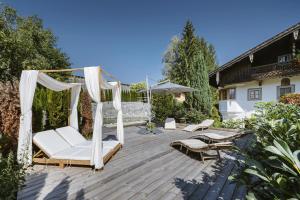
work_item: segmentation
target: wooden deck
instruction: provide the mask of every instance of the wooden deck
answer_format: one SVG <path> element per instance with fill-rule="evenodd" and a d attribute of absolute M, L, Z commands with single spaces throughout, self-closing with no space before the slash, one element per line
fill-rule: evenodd
<path fill-rule="evenodd" d="M 161 131 L 161 133 L 156 135 L 144 135 L 144 127 L 127 127 L 125 130 L 125 145 L 105 166 L 103 171 L 94 171 L 86 167 L 67 167 L 63 169 L 53 166 L 49 166 L 35 165 L 26 180 L 26 185 L 18 195 L 18 199 L 98 199 L 107 200 L 118 199 L 123 200 L 130 199 L 143 200 L 159 199 L 168 200 L 189 199 L 193 200 L 200 199 L 243 199 L 245 195 L 245 189 L 230 183 L 228 177 L 235 169 L 234 160 L 236 155 L 231 152 L 222 152 L 222 161 L 214 159 L 201 162 L 199 155 L 187 155 L 180 151 L 169 146 L 170 142 L 177 139 L 182 139 L 197 134 L 184 132 L 178 130 L 174 131 Z M 245 145 L 248 139 L 244 137 L 238 141 L 238 145 Z M 113 133 L 107 133 L 109 138 Z M 205 130 L 214 132 L 217 130 Z"/>

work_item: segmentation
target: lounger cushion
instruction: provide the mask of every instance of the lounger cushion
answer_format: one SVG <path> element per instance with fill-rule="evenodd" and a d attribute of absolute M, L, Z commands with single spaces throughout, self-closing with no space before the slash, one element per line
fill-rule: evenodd
<path fill-rule="evenodd" d="M 176 125 L 175 120 L 174 118 L 167 118 L 165 122 L 165 124 L 164 128 L 167 129 L 176 129 Z"/>
<path fill-rule="evenodd" d="M 71 145 L 64 140 L 58 133 L 53 130 L 46 130 L 48 131 L 44 131 L 33 134 L 33 140 L 34 144 L 35 144 L 50 157 L 57 153 L 66 149 L 71 148 Z"/>
<path fill-rule="evenodd" d="M 229 139 L 240 135 L 237 133 L 232 133 L 224 135 L 217 133 L 208 132 L 201 134 L 200 134 L 193 137 L 201 136 L 199 137 L 204 136 L 210 139 L 220 140 L 224 140 Z"/>
<path fill-rule="evenodd" d="M 200 140 L 196 139 L 187 139 L 183 140 L 178 140 L 172 143 L 182 143 L 184 145 L 189 147 L 193 149 L 199 149 L 203 148 L 208 147 L 208 144 Z"/>
<path fill-rule="evenodd" d="M 208 119 L 206 120 L 205 120 L 199 124 L 189 125 L 183 129 L 185 131 L 192 132 L 197 130 L 201 128 L 207 128 L 213 125 L 214 121 L 215 120 Z"/>
<path fill-rule="evenodd" d="M 88 141 L 77 131 L 77 130 L 70 126 L 66 126 L 68 127 L 64 127 L 56 129 L 57 132 L 69 143 L 73 146 L 75 146 L 81 144 L 81 146 L 85 146 L 88 144 L 84 142 Z"/>

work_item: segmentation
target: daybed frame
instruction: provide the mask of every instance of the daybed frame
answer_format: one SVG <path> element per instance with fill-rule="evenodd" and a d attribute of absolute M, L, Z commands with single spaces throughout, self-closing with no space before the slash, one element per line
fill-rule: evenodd
<path fill-rule="evenodd" d="M 49 158 L 50 156 L 46 154 L 44 150 L 42 148 L 35 144 L 39 149 L 39 151 L 35 154 L 34 155 L 32 161 L 37 164 L 58 164 L 60 168 L 64 168 L 66 164 L 67 165 L 74 165 L 91 166 L 90 164 L 90 160 L 77 160 L 59 159 L 55 159 Z M 122 147 L 123 146 L 119 143 L 110 151 L 103 157 L 103 162 L 104 164 L 108 162 Z M 85 69 L 83 68 L 73 68 L 71 69 L 65 69 L 45 70 L 39 70 L 40 72 L 47 73 L 55 73 L 66 72 L 81 71 Z M 101 80 L 101 72 L 102 72 L 109 77 L 119 82 L 119 80 L 112 75 L 101 68 L 100 67 L 99 76 Z M 68 118 L 68 122 L 69 124 L 69 120 Z"/>
<path fill-rule="evenodd" d="M 39 149 L 39 150 L 33 157 L 33 163 L 38 164 L 43 164 L 47 165 L 50 164 L 59 165 L 60 168 L 64 168 L 66 164 L 67 165 L 76 165 L 91 166 L 90 164 L 90 160 L 77 160 L 61 159 L 57 159 L 49 158 L 50 156 L 46 154 L 44 150 L 42 150 L 42 148 L 35 144 Z M 103 162 L 104 164 L 108 162 L 122 147 L 123 146 L 119 143 L 103 157 Z"/>

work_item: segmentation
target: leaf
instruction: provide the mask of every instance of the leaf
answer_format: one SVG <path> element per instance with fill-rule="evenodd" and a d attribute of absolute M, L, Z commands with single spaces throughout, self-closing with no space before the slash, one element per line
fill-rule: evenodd
<path fill-rule="evenodd" d="M 246 199 L 249 200 L 257 200 L 257 199 L 254 194 L 253 192 L 248 192 L 246 196 Z"/>
<path fill-rule="evenodd" d="M 279 149 L 278 149 L 274 146 L 268 146 L 264 148 L 266 149 L 264 150 L 266 150 L 274 154 L 281 156 L 283 156 L 283 155 Z"/>
<path fill-rule="evenodd" d="M 251 169 L 247 168 L 249 169 L 244 170 L 245 173 L 251 174 L 257 176 L 263 180 L 267 182 L 269 182 L 269 181 L 268 177 L 265 176 L 259 173 L 257 170 Z"/>

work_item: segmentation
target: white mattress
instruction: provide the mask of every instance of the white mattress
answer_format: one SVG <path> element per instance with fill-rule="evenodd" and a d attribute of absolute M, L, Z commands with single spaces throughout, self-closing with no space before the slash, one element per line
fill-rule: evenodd
<path fill-rule="evenodd" d="M 50 157 L 59 152 L 63 151 L 63 150 L 71 148 L 71 145 L 62 138 L 58 133 L 53 130 L 46 130 L 48 131 L 44 131 L 33 134 L 33 142 L 40 148 Z"/>
<path fill-rule="evenodd" d="M 50 158 L 58 159 L 77 160 L 90 160 L 91 154 L 91 148 L 78 147 L 76 146 L 65 150 L 57 153 Z M 102 149 L 103 157 L 107 155 L 112 149 L 116 147 L 119 143 L 118 141 L 103 141 L 103 145 Z"/>

